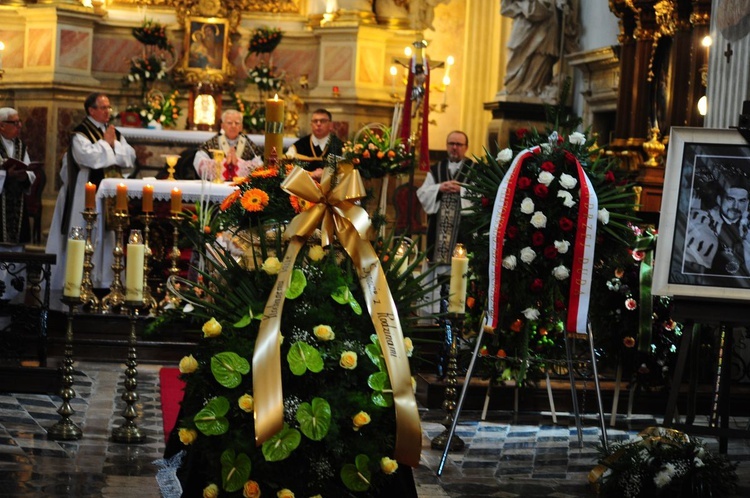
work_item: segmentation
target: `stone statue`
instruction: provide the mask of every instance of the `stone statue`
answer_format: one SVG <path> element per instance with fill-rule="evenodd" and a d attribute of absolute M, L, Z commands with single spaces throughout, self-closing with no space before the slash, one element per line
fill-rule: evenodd
<path fill-rule="evenodd" d="M 559 81 L 553 81 L 553 68 L 560 59 L 561 47 L 564 55 L 578 49 L 578 10 L 579 0 L 501 0 L 501 15 L 513 18 L 513 25 L 508 46 L 509 54 L 504 82 L 506 94 L 548 99 L 557 97 Z"/>

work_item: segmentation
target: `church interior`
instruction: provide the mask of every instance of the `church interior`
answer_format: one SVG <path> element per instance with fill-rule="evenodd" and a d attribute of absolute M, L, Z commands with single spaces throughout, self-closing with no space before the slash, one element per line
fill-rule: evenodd
<path fill-rule="evenodd" d="M 750 6 L 743 0 L 0 0 L 0 108 L 3 162 L 12 143 L 29 153 L 21 202 L 10 201 L 12 170 L 5 164 L 0 172 L 0 497 L 404 497 L 750 496 L 750 351 L 743 302 L 750 287 Z M 347 388 L 375 389 L 371 429 L 390 431 L 376 436 L 353 416 L 354 433 L 361 440 L 381 440 L 396 455 L 363 464 L 359 457 L 338 474 L 332 467 L 335 450 L 354 437 L 326 428 L 337 439 L 318 461 L 310 419 L 334 426 L 341 419 L 315 404 L 280 392 L 305 393 L 313 348 L 325 375 L 321 392 L 342 394 Z M 133 151 L 127 175 L 101 179 L 87 187 L 80 238 L 56 222 L 80 170 L 73 152 L 80 125 L 102 111 L 103 141 L 114 124 L 110 156 L 126 143 Z M 454 198 L 456 232 L 470 238 L 468 267 L 456 273 L 453 234 L 443 276 L 431 281 L 435 218 L 419 189 L 454 147 L 480 171 L 466 176 L 459 196 L 440 189 L 446 211 Z M 722 172 L 748 183 L 735 261 L 703 264 L 700 275 L 689 268 L 695 212 L 719 211 L 736 189 Z M 296 211 L 260 225 L 260 232 L 222 240 L 221 232 L 232 215 L 244 223 L 255 223 L 254 202 L 274 207 L 253 185 L 290 194 Z M 703 460 L 687 472 L 667 460 L 654 470 L 631 470 L 622 454 L 632 447 L 697 447 Z M 298 270 L 291 250 L 310 268 L 336 262 L 336 277 L 356 290 L 330 295 L 349 312 L 327 316 L 303 288 L 333 288 L 324 271 Z M 293 448 L 272 457 L 260 427 L 272 418 L 281 447 L 303 434 L 296 456 Z M 573 243 L 528 242 L 537 252 L 516 240 L 557 227 L 574 235 Z M 316 165 L 299 179 L 291 166 L 330 153 L 340 165 L 316 176 Z M 564 229 L 557 209 L 542 214 L 549 188 L 575 214 L 573 229 Z M 541 179 L 556 172 L 554 162 L 580 170 L 575 189 Z M 542 262 L 595 259 L 569 265 L 577 287 L 564 297 L 546 291 L 568 281 L 568 268 Z M 300 466 L 299 482 L 270 471 L 274 457 Z M 537 268 L 547 272 L 526 291 L 516 268 Z M 581 294 L 592 311 L 574 326 L 569 319 Z M 716 465 L 711 487 L 696 487 L 702 466 Z M 382 325 L 375 316 L 409 314 L 408 325 Z M 223 411 L 214 401 L 245 388 L 245 396 Z M 272 183 L 261 172 L 287 165 L 284 183 Z M 552 162 L 541 162 L 525 191 L 526 167 L 539 155 Z M 470 220 L 464 206 L 465 191 L 480 192 Z M 378 383 L 358 373 L 365 363 L 387 379 Z M 368 242 L 353 212 L 372 218 Z M 512 199 L 518 192 L 533 192 L 536 208 Z M 317 126 L 330 126 L 330 139 L 317 146 Z M 9 238 L 8 226 L 22 217 L 21 237 Z M 341 193 L 357 170 L 363 187 Z M 518 305 L 530 296 L 551 314 Z M 354 339 L 364 307 L 365 340 Z M 337 261 L 324 242 L 335 231 Z M 252 330 L 259 337 L 250 347 L 239 331 Z M 246 442 L 221 454 L 232 435 Z M 231 157 L 247 172 L 226 169 Z M 130 257 L 142 250 L 137 275 Z M 374 278 L 365 267 L 382 265 Z"/>

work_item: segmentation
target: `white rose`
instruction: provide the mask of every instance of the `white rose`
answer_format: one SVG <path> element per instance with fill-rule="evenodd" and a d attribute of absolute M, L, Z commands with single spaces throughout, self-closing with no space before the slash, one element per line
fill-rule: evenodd
<path fill-rule="evenodd" d="M 532 225 L 536 228 L 542 228 L 546 227 L 547 217 L 540 211 L 536 211 L 532 216 L 530 221 Z"/>
<path fill-rule="evenodd" d="M 569 142 L 574 145 L 582 145 L 586 142 L 586 138 L 584 134 L 579 132 L 574 132 L 570 134 L 569 138 Z"/>
<path fill-rule="evenodd" d="M 502 266 L 507 269 L 512 270 L 516 268 L 517 264 L 517 260 L 515 256 L 513 255 L 509 255 L 502 260 Z"/>
<path fill-rule="evenodd" d="M 559 241 L 555 240 L 557 241 L 554 241 L 554 246 L 559 254 L 564 254 L 568 252 L 570 244 L 570 242 L 565 240 Z"/>
<path fill-rule="evenodd" d="M 567 268 L 563 265 L 559 265 L 552 270 L 552 274 L 556 279 L 560 280 L 564 280 L 570 277 L 570 272 L 568 268 Z"/>
<path fill-rule="evenodd" d="M 521 206 L 521 212 L 525 214 L 532 214 L 534 211 L 535 206 L 533 201 L 532 199 L 527 197 L 522 201 Z"/>
<path fill-rule="evenodd" d="M 523 262 L 528 264 L 532 262 L 535 258 L 536 256 L 536 252 L 531 248 L 527 246 L 520 250 L 520 257 Z"/>
<path fill-rule="evenodd" d="M 536 320 L 539 318 L 540 314 L 539 310 L 538 310 L 534 308 L 528 308 L 522 311 L 522 312 L 525 317 L 529 320 Z"/>
<path fill-rule="evenodd" d="M 560 177 L 560 184 L 563 188 L 567 189 L 571 189 L 575 187 L 577 184 L 577 180 L 572 176 L 565 173 L 563 173 Z"/>
<path fill-rule="evenodd" d="M 549 143 L 545 143 L 540 145 L 542 150 L 545 154 L 549 154 L 551 152 L 552 148 Z"/>
<path fill-rule="evenodd" d="M 572 207 L 575 205 L 575 201 L 574 201 L 571 193 L 567 191 L 561 190 L 557 192 L 557 197 L 563 199 L 563 203 L 565 207 Z"/>
<path fill-rule="evenodd" d="M 538 176 L 538 182 L 546 186 L 549 186 L 550 184 L 555 178 L 553 174 L 547 171 L 542 171 Z"/>
<path fill-rule="evenodd" d="M 610 215 L 607 209 L 603 208 L 598 211 L 597 217 L 600 222 L 605 225 L 609 223 Z"/>
<path fill-rule="evenodd" d="M 508 162 L 513 158 L 513 154 L 510 148 L 506 148 L 500 151 L 499 151 L 496 157 L 496 161 L 499 163 L 504 163 Z"/>

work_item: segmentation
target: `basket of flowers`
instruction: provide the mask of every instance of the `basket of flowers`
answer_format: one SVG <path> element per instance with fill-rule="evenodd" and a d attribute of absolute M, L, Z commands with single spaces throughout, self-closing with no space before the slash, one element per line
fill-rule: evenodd
<path fill-rule="evenodd" d="M 282 32 L 280 28 L 260 27 L 251 33 L 249 44 L 249 52 L 252 54 L 260 54 L 273 52 L 274 49 L 278 46 L 282 39 Z"/>
<path fill-rule="evenodd" d="M 394 175 L 408 172 L 414 165 L 414 154 L 406 146 L 397 135 L 393 134 L 391 128 L 378 124 L 371 124 L 362 128 L 352 140 L 345 143 L 342 149 L 342 154 L 345 160 L 351 162 L 360 172 L 364 179 L 381 178 L 387 175 Z"/>

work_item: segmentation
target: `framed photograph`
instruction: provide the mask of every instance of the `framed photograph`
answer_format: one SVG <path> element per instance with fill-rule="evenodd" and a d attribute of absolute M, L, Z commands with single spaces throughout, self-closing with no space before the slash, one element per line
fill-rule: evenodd
<path fill-rule="evenodd" d="M 653 283 L 653 294 L 678 297 L 741 301 L 750 299 L 750 146 L 736 130 L 673 127 L 670 134 L 660 218 Z"/>
<path fill-rule="evenodd" d="M 183 64 L 183 70 L 187 73 L 193 72 L 207 75 L 218 74 L 226 74 L 229 69 L 228 53 L 229 41 L 229 20 L 224 18 L 189 17 L 186 19 L 185 54 Z"/>

